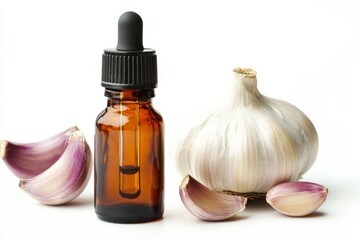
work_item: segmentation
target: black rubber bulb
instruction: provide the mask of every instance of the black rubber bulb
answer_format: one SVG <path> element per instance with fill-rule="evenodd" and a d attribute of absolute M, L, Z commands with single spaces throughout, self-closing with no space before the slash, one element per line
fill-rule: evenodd
<path fill-rule="evenodd" d="M 129 11 L 122 14 L 118 21 L 118 41 L 116 49 L 120 51 L 140 51 L 144 50 L 142 38 L 143 38 L 143 23 L 141 17 L 137 13 Z"/>

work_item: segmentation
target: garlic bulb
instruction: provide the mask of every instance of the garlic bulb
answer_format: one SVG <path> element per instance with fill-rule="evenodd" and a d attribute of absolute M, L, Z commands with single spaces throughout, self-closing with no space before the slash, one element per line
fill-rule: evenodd
<path fill-rule="evenodd" d="M 76 198 L 85 188 L 91 175 L 92 165 L 92 155 L 89 147 L 85 140 L 84 134 L 76 127 L 72 127 L 61 133 L 42 141 L 33 143 L 24 144 L 16 143 L 4 140 L 0 142 L 0 155 L 8 167 L 20 180 L 19 186 L 35 199 L 42 203 L 49 205 L 57 205 L 66 203 Z"/>
<path fill-rule="evenodd" d="M 286 102 L 270 98 L 260 94 L 257 88 L 256 72 L 251 69 L 234 68 L 235 78 L 233 90 L 228 102 L 219 110 L 214 111 L 198 122 L 193 124 L 189 129 L 184 130 L 184 134 L 180 138 L 176 152 L 176 160 L 178 169 L 183 176 L 190 175 L 207 187 L 216 191 L 227 191 L 239 193 L 265 193 L 272 187 L 282 182 L 297 181 L 313 164 L 316 158 L 318 147 L 318 138 L 317 133 L 312 123 L 304 113 L 294 106 Z"/>

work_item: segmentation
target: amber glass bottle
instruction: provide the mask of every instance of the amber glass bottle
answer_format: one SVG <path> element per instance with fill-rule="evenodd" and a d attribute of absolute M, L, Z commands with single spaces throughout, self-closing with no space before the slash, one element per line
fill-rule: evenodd
<path fill-rule="evenodd" d="M 95 141 L 95 210 L 99 218 L 106 221 L 124 223 L 145 222 L 162 218 L 164 210 L 164 172 L 163 139 L 163 121 L 161 115 L 152 108 L 151 100 L 154 96 L 154 89 L 157 85 L 157 68 L 155 51 L 151 49 L 143 49 L 142 44 L 142 21 L 139 15 L 133 12 L 126 12 L 119 18 L 119 41 L 116 49 L 108 49 L 104 51 L 103 60 L 103 67 L 102 84 L 105 88 L 105 95 L 108 99 L 107 106 L 99 115 L 96 120 Z"/>

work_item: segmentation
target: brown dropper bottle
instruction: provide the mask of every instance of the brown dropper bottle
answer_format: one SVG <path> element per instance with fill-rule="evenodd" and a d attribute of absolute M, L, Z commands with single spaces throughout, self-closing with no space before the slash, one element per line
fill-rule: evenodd
<path fill-rule="evenodd" d="M 146 222 L 162 218 L 164 210 L 164 165 L 163 142 L 163 121 L 161 115 L 152 108 L 151 100 L 154 96 L 154 90 L 157 86 L 157 62 L 155 50 L 144 48 L 142 42 L 142 18 L 134 12 L 126 12 L 120 16 L 118 23 L 118 43 L 116 49 L 105 49 L 103 54 L 102 71 L 102 85 L 105 89 L 105 95 L 108 99 L 107 106 L 98 116 L 96 120 L 95 137 L 95 212 L 100 219 L 111 222 L 126 223 Z"/>

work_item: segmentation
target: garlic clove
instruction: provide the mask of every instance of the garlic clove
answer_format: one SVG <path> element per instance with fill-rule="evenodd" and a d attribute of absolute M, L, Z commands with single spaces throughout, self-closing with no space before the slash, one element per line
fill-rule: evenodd
<path fill-rule="evenodd" d="M 19 186 L 35 199 L 44 204 L 51 205 L 57 205 L 64 204 L 74 199 L 83 192 L 91 176 L 92 162 L 92 156 L 90 148 L 86 142 L 84 134 L 75 127 L 48 139 L 49 143 L 45 140 L 40 142 L 29 144 L 14 144 L 6 141 L 3 155 L 5 161 L 9 167 L 20 179 Z M 40 154 L 38 159 L 36 154 Z M 17 159 L 23 157 L 23 159 Z"/>
<path fill-rule="evenodd" d="M 266 196 L 266 201 L 276 210 L 286 215 L 291 216 L 305 216 L 317 210 L 323 203 L 326 200 L 328 192 L 327 188 L 321 185 L 315 183 L 307 182 L 288 182 L 277 185 L 269 190 Z"/>
<path fill-rule="evenodd" d="M 183 180 L 180 186 L 179 191 L 181 199 L 186 208 L 195 216 L 203 220 L 210 221 L 217 221 L 229 219 L 245 209 L 245 206 L 247 202 L 246 198 L 240 196 L 236 196 L 214 191 L 209 189 L 197 181 L 188 174 Z"/>
<path fill-rule="evenodd" d="M 38 142 L 22 144 L 4 140 L 0 140 L 0 156 L 14 175 L 21 179 L 31 178 L 41 173 L 47 169 L 52 165 L 58 160 L 65 150 L 68 144 L 69 136 L 80 129 L 74 126 L 64 131 L 44 140 Z"/>

